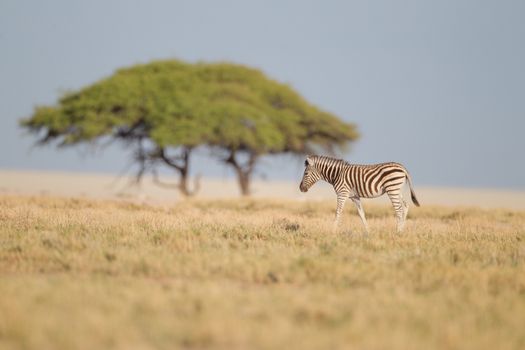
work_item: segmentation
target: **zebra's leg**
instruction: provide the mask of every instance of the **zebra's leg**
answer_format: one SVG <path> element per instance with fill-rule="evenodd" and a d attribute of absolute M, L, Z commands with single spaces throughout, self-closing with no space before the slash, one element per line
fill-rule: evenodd
<path fill-rule="evenodd" d="M 366 219 L 365 214 L 359 197 L 351 197 L 352 200 L 356 206 L 360 217 L 365 228 L 366 237 L 367 235 L 368 237 L 369 229 Z"/>
<path fill-rule="evenodd" d="M 396 190 L 398 191 L 391 191 L 387 192 L 388 195 L 392 203 L 395 213 L 397 224 L 397 231 L 400 232 L 402 231 L 404 226 L 405 220 L 405 212 L 403 202 L 403 198 L 402 198 L 400 190 Z"/>
<path fill-rule="evenodd" d="M 348 197 L 348 193 L 338 193 L 337 196 L 337 206 L 335 218 L 333 228 L 335 233 L 336 230 L 337 231 L 339 220 L 344 207 L 346 201 Z"/>
<path fill-rule="evenodd" d="M 402 201 L 402 202 L 404 210 L 404 214 L 403 221 L 406 222 L 406 220 L 408 213 L 409 209 L 409 205 L 407 203 L 403 198 Z"/>

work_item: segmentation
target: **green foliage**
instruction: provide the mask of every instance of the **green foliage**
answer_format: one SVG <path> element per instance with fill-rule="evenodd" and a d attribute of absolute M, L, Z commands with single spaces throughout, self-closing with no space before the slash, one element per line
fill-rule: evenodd
<path fill-rule="evenodd" d="M 320 110 L 307 102 L 290 87 L 267 78 L 263 73 L 258 70 L 230 63 L 201 63 L 191 64 L 176 60 L 167 60 L 120 69 L 113 75 L 79 91 L 67 94 L 61 98 L 56 106 L 37 107 L 32 117 L 22 121 L 21 125 L 33 131 L 45 131 L 44 142 L 59 138 L 64 146 L 95 140 L 103 136 L 133 136 L 130 132 L 140 127 L 142 133 L 160 147 L 205 145 L 260 154 L 285 152 L 304 153 L 317 146 L 328 150 L 345 145 L 358 137 L 354 125 L 342 121 L 332 114 Z"/>

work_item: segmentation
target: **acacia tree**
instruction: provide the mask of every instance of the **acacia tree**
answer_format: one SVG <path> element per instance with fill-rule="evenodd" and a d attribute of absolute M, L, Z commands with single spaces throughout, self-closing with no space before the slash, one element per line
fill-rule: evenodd
<path fill-rule="evenodd" d="M 200 146 L 207 146 L 215 150 L 221 161 L 233 168 L 237 175 L 242 195 L 250 193 L 250 181 L 258 160 L 263 155 L 284 153 L 303 154 L 319 148 L 329 151 L 342 147 L 358 137 L 354 125 L 343 122 L 336 117 L 309 104 L 291 88 L 267 78 L 262 72 L 244 66 L 226 63 L 204 63 L 190 64 L 175 60 L 149 63 L 119 70 L 112 76 L 76 92 L 67 94 L 61 98 L 56 106 L 37 107 L 32 117 L 21 122 L 22 126 L 40 135 L 39 143 L 47 143 L 56 140 L 61 147 L 88 142 L 100 143 L 104 140 L 117 140 L 133 148 L 133 160 L 139 165 L 137 180 L 150 170 L 155 176 L 157 166 L 162 164 L 173 168 L 179 175 L 178 189 L 185 195 L 193 194 L 188 185 L 190 158 L 194 149 Z"/>
<path fill-rule="evenodd" d="M 197 65 L 197 74 L 207 88 L 207 120 L 213 121 L 214 127 L 207 144 L 223 150 L 225 154 L 221 160 L 232 167 L 237 175 L 242 195 L 249 195 L 252 176 L 260 156 L 286 153 L 299 154 L 311 153 L 320 150 L 331 153 L 338 149 L 342 149 L 359 136 L 353 124 L 344 122 L 332 114 L 322 111 L 307 102 L 291 88 L 268 78 L 259 70 L 227 63 Z"/>
<path fill-rule="evenodd" d="M 205 123 L 199 123 L 192 113 L 194 106 L 203 103 L 198 92 L 199 88 L 192 80 L 192 65 L 177 61 L 167 61 L 118 70 L 115 74 L 79 91 L 67 94 L 61 98 L 56 106 L 37 107 L 32 117 L 21 122 L 22 126 L 40 135 L 39 144 L 55 142 L 62 147 L 76 145 L 86 142 L 104 144 L 108 141 L 120 141 L 131 149 L 134 162 L 138 165 L 137 181 L 148 171 L 152 171 L 155 175 L 157 166 L 162 164 L 175 170 L 179 177 L 178 189 L 185 195 L 192 195 L 198 188 L 197 182 L 193 191 L 189 188 L 188 180 L 191 153 L 197 147 L 205 142 L 208 130 Z M 154 179 L 161 185 L 156 175 Z"/>

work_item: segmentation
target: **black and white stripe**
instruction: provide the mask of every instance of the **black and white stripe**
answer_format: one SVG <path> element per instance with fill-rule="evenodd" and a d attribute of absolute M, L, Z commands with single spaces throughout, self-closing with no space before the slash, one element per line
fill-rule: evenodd
<path fill-rule="evenodd" d="M 405 183 L 408 182 L 413 203 L 419 206 L 408 172 L 403 165 L 393 162 L 370 165 L 363 165 L 351 164 L 343 160 L 322 156 L 308 156 L 305 162 L 305 170 L 300 186 L 300 191 L 305 192 L 320 179 L 332 184 L 337 195 L 337 205 L 335 225 L 337 225 L 346 200 L 350 198 L 356 206 L 360 217 L 367 231 L 368 227 L 360 198 L 375 198 L 386 193 L 390 199 L 395 210 L 398 232 L 403 229 L 408 211 L 408 206 L 402 196 L 402 189 Z"/>

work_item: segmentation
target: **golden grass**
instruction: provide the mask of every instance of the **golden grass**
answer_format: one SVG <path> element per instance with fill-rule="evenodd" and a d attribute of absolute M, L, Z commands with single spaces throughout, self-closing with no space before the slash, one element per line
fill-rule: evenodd
<path fill-rule="evenodd" d="M 144 206 L 120 202 L 3 196 L 0 200 L 0 348 L 29 349 L 350 349 L 525 349 L 525 213 L 501 210 L 493 211 L 469 208 L 424 207 L 411 210 L 405 233 L 396 235 L 393 215 L 389 206 L 366 206 L 372 237 L 363 239 L 361 223 L 351 204 L 346 208 L 340 234 L 330 233 L 335 202 L 305 202 L 258 200 L 189 201 L 171 206 Z"/>

